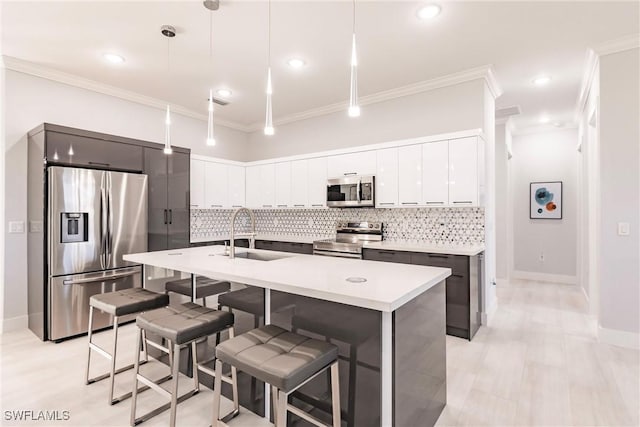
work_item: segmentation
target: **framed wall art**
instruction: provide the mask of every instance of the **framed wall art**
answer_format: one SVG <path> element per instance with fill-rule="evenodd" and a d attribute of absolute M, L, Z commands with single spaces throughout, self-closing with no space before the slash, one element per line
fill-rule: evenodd
<path fill-rule="evenodd" d="M 563 189 L 561 180 L 552 182 L 530 182 L 530 219 L 562 219 L 562 191 Z"/>

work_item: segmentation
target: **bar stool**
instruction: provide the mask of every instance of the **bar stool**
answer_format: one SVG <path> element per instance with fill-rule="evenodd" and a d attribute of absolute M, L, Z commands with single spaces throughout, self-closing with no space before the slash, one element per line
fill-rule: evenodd
<path fill-rule="evenodd" d="M 335 345 L 290 332 L 274 325 L 265 325 L 224 342 L 216 348 L 216 363 L 215 367 L 213 427 L 218 426 L 220 415 L 222 368 L 224 362 L 270 385 L 275 409 L 274 420 L 277 427 L 285 427 L 287 423 L 287 413 L 291 412 L 316 426 L 339 427 L 341 423 L 340 412 L 338 357 L 338 350 Z M 331 377 L 332 413 L 332 426 L 327 424 L 296 407 L 288 403 L 288 395 L 330 368 Z"/>
<path fill-rule="evenodd" d="M 110 377 L 109 404 L 113 405 L 131 396 L 130 392 L 114 398 L 114 391 L 115 375 L 133 368 L 134 364 L 128 365 L 117 370 L 115 370 L 118 334 L 118 323 L 119 317 L 167 306 L 170 298 L 166 295 L 160 294 L 141 288 L 129 288 L 122 290 L 94 295 L 90 299 L 89 321 L 88 328 L 88 353 L 85 380 L 87 385 Z M 112 354 L 92 342 L 94 312 L 95 308 L 113 316 L 113 341 Z M 89 379 L 92 350 L 109 360 L 111 364 L 109 372 Z M 148 360 L 146 344 L 144 350 L 144 363 Z M 139 359 L 139 351 L 136 355 L 136 364 Z"/>
<path fill-rule="evenodd" d="M 230 311 L 238 310 L 252 314 L 254 317 L 254 328 L 260 327 L 260 318 L 264 318 L 264 289 L 257 287 L 248 287 L 246 288 L 221 294 L 218 298 L 218 304 L 222 307 L 228 307 Z M 291 304 L 291 300 L 287 298 L 287 295 L 283 293 L 272 293 L 271 303 L 272 311 L 277 311 Z"/>
<path fill-rule="evenodd" d="M 140 374 L 140 364 L 137 358 L 134 365 L 135 377 L 132 391 L 131 426 L 135 426 L 170 408 L 170 426 L 174 427 L 176 422 L 177 404 L 185 400 L 199 392 L 198 365 L 196 347 L 196 341 L 200 338 L 219 333 L 228 329 L 230 337 L 233 337 L 234 315 L 230 313 L 205 307 L 189 302 L 180 305 L 161 308 L 140 314 L 136 319 L 136 324 L 141 332 L 137 337 L 136 352 L 139 352 L 142 347 L 143 332 L 151 332 L 158 335 L 169 342 L 169 347 L 160 349 L 169 354 L 173 381 L 170 392 L 159 386 L 159 382 Z M 136 418 L 136 407 L 139 381 L 148 387 L 169 398 L 170 402 Z M 191 345 L 194 388 L 178 397 L 179 359 L 180 349 Z M 232 378 L 226 382 L 236 383 L 235 375 L 236 371 L 232 369 Z M 238 403 L 236 391 L 234 398 L 234 402 Z M 221 375 L 215 378 L 222 380 Z"/>
<path fill-rule="evenodd" d="M 230 283 L 227 281 L 222 281 L 202 276 L 198 276 L 196 279 L 196 299 L 202 298 L 202 305 L 207 308 L 206 298 L 215 295 L 227 292 L 230 290 Z M 192 293 L 192 287 L 191 278 L 174 280 L 165 283 L 165 293 L 174 292 L 186 296 L 191 297 Z"/>

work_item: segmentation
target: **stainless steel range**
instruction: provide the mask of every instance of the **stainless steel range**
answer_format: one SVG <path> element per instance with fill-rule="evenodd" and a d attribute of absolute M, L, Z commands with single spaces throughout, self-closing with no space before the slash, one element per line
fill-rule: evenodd
<path fill-rule="evenodd" d="M 314 255 L 318 255 L 340 257 L 362 259 L 362 251 L 364 242 L 369 241 L 382 241 L 382 236 L 383 224 L 380 222 L 338 222 L 336 230 L 336 238 L 316 241 L 313 244 L 313 251 Z"/>

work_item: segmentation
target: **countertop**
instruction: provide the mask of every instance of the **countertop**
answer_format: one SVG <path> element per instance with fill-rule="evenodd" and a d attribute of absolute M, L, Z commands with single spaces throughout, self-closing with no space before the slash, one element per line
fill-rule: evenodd
<path fill-rule="evenodd" d="M 396 242 L 384 241 L 379 242 L 368 242 L 364 244 L 364 248 L 383 250 L 389 250 L 415 252 L 445 254 L 472 256 L 477 255 L 485 250 L 484 245 L 438 245 Z"/>
<path fill-rule="evenodd" d="M 216 245 L 172 250 L 123 255 L 125 260 L 143 264 L 211 277 L 314 298 L 387 312 L 392 312 L 451 275 L 451 269 L 411 265 L 287 253 L 273 251 L 238 249 L 236 253 L 252 253 L 268 257 L 282 256 L 278 259 L 265 261 L 242 258 L 231 259 L 223 254 L 225 249 Z M 360 277 L 368 279 L 365 283 L 353 283 L 346 281 L 350 277 Z"/>
<path fill-rule="evenodd" d="M 280 235 L 261 233 L 256 234 L 256 240 L 273 241 L 296 243 L 305 243 L 312 244 L 314 241 L 335 238 L 335 234 L 329 235 L 306 236 L 284 235 Z M 197 243 L 229 240 L 231 236 L 228 234 L 224 235 L 215 235 L 203 237 L 191 238 L 190 243 Z"/>

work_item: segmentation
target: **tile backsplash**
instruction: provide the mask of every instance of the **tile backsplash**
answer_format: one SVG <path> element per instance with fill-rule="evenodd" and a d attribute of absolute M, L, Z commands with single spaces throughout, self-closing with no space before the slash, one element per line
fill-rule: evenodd
<path fill-rule="evenodd" d="M 342 220 L 379 221 L 384 223 L 383 236 L 384 240 L 409 243 L 467 245 L 484 243 L 484 208 L 410 208 L 388 209 L 358 208 L 331 209 L 273 210 L 254 209 L 256 217 L 256 232 L 262 234 L 296 236 L 329 236 L 335 234 L 336 223 Z M 231 210 L 191 210 L 191 235 L 193 239 L 229 235 Z M 242 232 L 248 231 L 250 222 L 247 215 L 242 214 L 237 217 L 237 231 Z"/>

